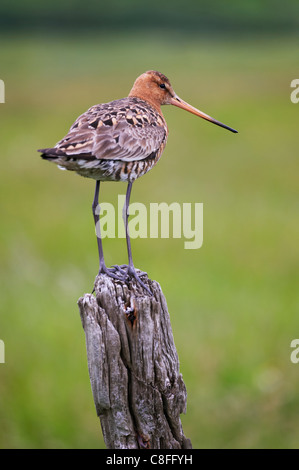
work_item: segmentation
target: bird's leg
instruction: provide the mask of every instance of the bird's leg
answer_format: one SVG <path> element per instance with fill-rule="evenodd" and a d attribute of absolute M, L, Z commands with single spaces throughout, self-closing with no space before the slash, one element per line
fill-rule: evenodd
<path fill-rule="evenodd" d="M 131 267 L 136 273 L 136 271 L 133 264 L 130 240 L 128 229 L 128 210 L 131 191 L 132 187 L 132 183 L 131 182 L 130 186 L 127 191 L 125 203 L 123 209 L 122 215 L 124 223 L 126 230 L 126 237 L 128 252 L 129 261 L 129 265 L 124 264 L 120 265 L 113 265 L 114 271 L 120 274 L 122 280 L 125 281 L 131 272 Z M 139 276 L 147 275 L 147 273 L 139 270 Z"/>
<path fill-rule="evenodd" d="M 132 182 L 129 182 L 128 185 L 126 195 L 125 203 L 123 211 L 123 217 L 125 225 L 126 239 L 128 256 L 128 260 L 127 275 L 134 278 L 151 296 L 152 293 L 141 280 L 139 276 L 142 275 L 146 275 L 146 273 L 140 273 L 138 277 L 138 275 L 135 268 L 133 263 L 131 245 L 128 226 L 129 206 L 130 197 L 132 188 Z"/>
<path fill-rule="evenodd" d="M 101 235 L 100 230 L 100 218 L 99 213 L 100 215 L 99 201 L 98 203 L 99 198 L 100 182 L 98 179 L 96 183 L 94 198 L 92 206 L 92 210 L 95 224 L 97 240 L 98 249 L 99 257 L 99 274 L 104 273 L 111 277 L 115 279 L 121 280 L 121 278 L 114 273 L 114 269 L 107 268 L 105 264 L 103 251 Z"/>

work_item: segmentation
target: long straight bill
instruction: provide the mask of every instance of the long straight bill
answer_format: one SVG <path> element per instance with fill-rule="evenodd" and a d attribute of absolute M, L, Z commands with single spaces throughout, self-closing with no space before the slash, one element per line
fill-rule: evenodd
<path fill-rule="evenodd" d="M 170 104 L 171 104 L 185 110 L 198 116 L 213 123 L 230 131 L 234 133 L 238 133 L 238 131 L 224 124 L 208 115 L 197 109 L 192 106 L 186 102 L 184 101 L 176 95 L 172 98 L 171 97 Z"/>

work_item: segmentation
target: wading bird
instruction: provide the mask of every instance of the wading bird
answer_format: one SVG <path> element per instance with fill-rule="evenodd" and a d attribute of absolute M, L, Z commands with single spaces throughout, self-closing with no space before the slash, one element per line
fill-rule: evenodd
<path fill-rule="evenodd" d="M 82 176 L 92 178 L 96 180 L 95 192 L 92 207 L 96 228 L 99 258 L 99 274 L 103 273 L 113 278 L 124 281 L 133 278 L 150 293 L 148 289 L 140 278 L 144 273 L 138 274 L 133 263 L 128 226 L 129 203 L 133 182 L 154 167 L 159 160 L 165 147 L 168 134 L 168 128 L 161 110 L 161 105 L 174 105 L 235 133 L 238 132 L 190 105 L 176 95 L 167 77 L 158 71 L 147 71 L 137 78 L 130 92 L 128 97 L 107 103 L 93 106 L 78 118 L 71 127 L 67 135 L 52 148 L 40 149 L 43 158 L 56 164 L 62 169 L 73 171 Z M 99 232 L 99 212 L 97 208 L 101 181 L 119 181 L 128 183 L 123 214 L 125 226 L 128 257 L 128 265 L 115 266 L 107 268 L 104 259 L 101 236 Z"/>

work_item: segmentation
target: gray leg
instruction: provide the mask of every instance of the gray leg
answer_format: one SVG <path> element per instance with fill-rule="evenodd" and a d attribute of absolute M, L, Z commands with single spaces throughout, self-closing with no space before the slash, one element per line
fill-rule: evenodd
<path fill-rule="evenodd" d="M 141 280 L 137 273 L 133 263 L 131 245 L 128 226 L 128 220 L 129 204 L 132 187 L 132 182 L 129 182 L 128 185 L 126 195 L 125 205 L 123 211 L 123 215 L 125 226 L 126 238 L 128 257 L 128 264 L 127 275 L 134 278 L 151 296 L 153 294 L 152 293 L 145 285 Z M 146 273 L 142 273 L 139 275 L 146 275 Z"/>
<path fill-rule="evenodd" d="M 104 273 L 111 277 L 115 279 L 121 279 L 120 277 L 114 274 L 115 269 L 113 268 L 108 269 L 105 264 L 103 252 L 102 241 L 100 231 L 100 223 L 98 223 L 100 218 L 99 215 L 99 211 L 96 210 L 98 206 L 99 195 L 100 187 L 100 181 L 96 181 L 96 184 L 94 198 L 92 206 L 92 210 L 95 224 L 96 228 L 97 241 L 99 257 L 99 274 Z"/>

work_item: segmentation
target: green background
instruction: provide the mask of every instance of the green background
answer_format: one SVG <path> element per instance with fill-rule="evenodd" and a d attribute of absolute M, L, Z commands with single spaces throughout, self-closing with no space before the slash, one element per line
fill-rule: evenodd
<path fill-rule="evenodd" d="M 0 77 L 5 83 L 5 104 L 0 104 L 1 139 L 0 148 L 1 229 L 0 234 L 0 337 L 5 343 L 5 364 L 0 364 L 0 448 L 105 448 L 91 393 L 86 360 L 85 339 L 76 302 L 81 295 L 91 291 L 97 270 L 97 250 L 91 209 L 94 182 L 63 171 L 39 158 L 36 149 L 53 145 L 63 137 L 76 117 L 92 105 L 126 96 L 137 76 L 146 70 L 155 69 L 167 75 L 178 95 L 200 109 L 239 131 L 237 136 L 176 108 L 163 108 L 170 132 L 167 146 L 158 166 L 134 184 L 131 202 L 142 202 L 148 207 L 151 202 L 202 202 L 204 206 L 204 244 L 199 250 L 185 250 L 182 239 L 137 239 L 132 241 L 135 265 L 160 282 L 167 300 L 182 372 L 188 393 L 187 415 L 182 416 L 184 432 L 195 448 L 298 448 L 299 366 L 290 362 L 291 340 L 299 337 L 298 302 L 298 106 L 290 101 L 291 81 L 298 76 L 298 1 L 182 1 L 146 3 L 134 1 L 89 2 L 65 1 L 31 2 L 0 2 Z M 107 265 L 126 262 L 125 240 L 104 240 Z M 114 203 L 127 188 L 124 184 L 103 184 L 102 200 Z"/>

